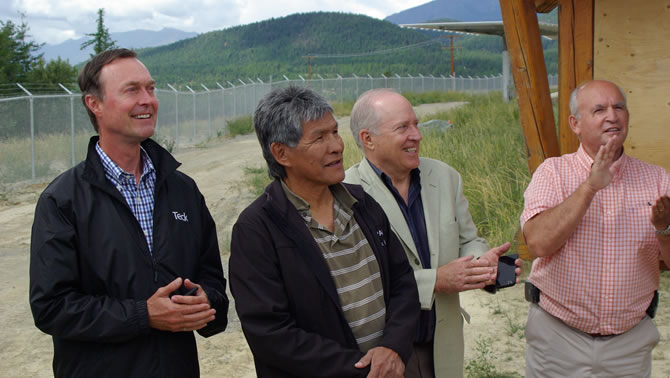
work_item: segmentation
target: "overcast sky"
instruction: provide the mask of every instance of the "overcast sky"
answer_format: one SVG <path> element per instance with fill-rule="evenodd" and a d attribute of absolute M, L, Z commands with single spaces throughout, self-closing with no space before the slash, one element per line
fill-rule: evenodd
<path fill-rule="evenodd" d="M 111 32 L 120 32 L 139 29 L 159 30 L 166 27 L 201 33 L 264 20 L 274 17 L 280 17 L 295 13 L 318 11 L 336 11 L 367 15 L 376 18 L 382 19 L 391 14 L 428 2 L 429 0 L 225 0 L 116 0 L 112 1 L 70 0 L 0 0 L 0 20 L 20 22 L 19 12 L 25 13 L 33 41 L 57 44 L 67 39 L 75 39 L 95 31 L 96 12 L 98 8 L 105 8 L 105 24 Z"/>

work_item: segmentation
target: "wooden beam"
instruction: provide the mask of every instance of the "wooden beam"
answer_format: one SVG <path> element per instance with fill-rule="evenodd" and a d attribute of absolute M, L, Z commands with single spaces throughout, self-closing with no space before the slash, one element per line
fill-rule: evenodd
<path fill-rule="evenodd" d="M 568 118 L 570 114 L 569 105 L 569 97 L 574 88 L 583 82 L 593 79 L 593 60 L 594 46 L 593 42 L 594 8 L 594 0 L 561 0 L 558 13 L 559 17 L 559 137 L 560 153 L 565 154 L 575 152 L 579 145 L 579 140 L 569 127 Z"/>
<path fill-rule="evenodd" d="M 552 11 L 555 7 L 559 5 L 559 0 L 535 0 L 535 4 L 536 12 L 541 13 L 548 13 Z"/>
<path fill-rule="evenodd" d="M 504 29 L 518 100 L 521 124 L 526 144 L 529 170 L 531 175 L 545 158 L 559 155 L 559 150 L 546 70 L 534 0 L 500 0 Z"/>

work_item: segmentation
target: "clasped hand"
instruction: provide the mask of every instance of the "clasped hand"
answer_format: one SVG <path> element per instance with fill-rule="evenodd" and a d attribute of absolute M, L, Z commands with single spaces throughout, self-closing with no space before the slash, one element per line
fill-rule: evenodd
<path fill-rule="evenodd" d="M 211 307 L 206 294 L 202 288 L 188 279 L 184 280 L 183 283 L 187 290 L 197 287 L 196 295 L 190 296 L 174 295 L 170 297 L 170 294 L 178 290 L 182 283 L 182 278 L 177 278 L 167 285 L 160 288 L 147 300 L 147 309 L 149 317 L 149 323 L 150 327 L 161 330 L 176 332 L 181 332 L 197 330 L 203 328 L 210 322 L 214 320 L 216 310 Z"/>

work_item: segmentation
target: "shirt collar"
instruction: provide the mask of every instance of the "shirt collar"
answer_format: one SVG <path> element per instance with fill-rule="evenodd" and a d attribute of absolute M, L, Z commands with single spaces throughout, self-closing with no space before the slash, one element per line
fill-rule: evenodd
<path fill-rule="evenodd" d="M 337 183 L 329 187 L 335 199 L 344 207 L 346 211 L 350 211 L 357 202 L 358 202 L 356 198 L 352 196 L 342 184 L 343 183 Z M 303 218 L 311 218 L 310 204 L 302 198 L 290 190 L 283 180 L 280 180 L 283 190 L 286 195 L 288 200 L 292 203 Z"/>
<path fill-rule="evenodd" d="M 594 161 L 588 154 L 585 150 L 582 144 L 580 144 L 576 154 L 578 160 L 586 169 L 590 171 Z M 629 157 L 625 153 L 625 149 L 621 155 L 612 165 L 616 177 L 629 160 Z"/>
<path fill-rule="evenodd" d="M 388 175 L 387 175 L 370 161 L 368 159 L 368 162 L 372 169 L 385 184 L 389 188 L 393 187 L 392 181 Z M 410 170 L 410 189 L 418 185 L 419 190 L 420 188 L 420 170 L 418 167 Z"/>
<path fill-rule="evenodd" d="M 112 177 L 118 180 L 122 179 L 124 175 L 133 175 L 130 173 L 125 171 L 117 164 L 103 151 L 98 142 L 97 142 L 95 147 L 98 154 L 100 158 L 105 172 L 107 176 Z M 155 170 L 152 161 L 148 154 L 142 146 L 140 146 L 140 151 L 143 167 L 141 178 L 149 174 Z"/>

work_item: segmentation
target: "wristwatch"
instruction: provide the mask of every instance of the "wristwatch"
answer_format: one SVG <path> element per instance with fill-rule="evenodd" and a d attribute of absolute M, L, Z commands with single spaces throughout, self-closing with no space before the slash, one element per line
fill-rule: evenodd
<path fill-rule="evenodd" d="M 665 236 L 670 235 L 670 223 L 664 230 L 660 230 L 656 229 L 655 231 L 657 235 L 660 235 Z"/>

